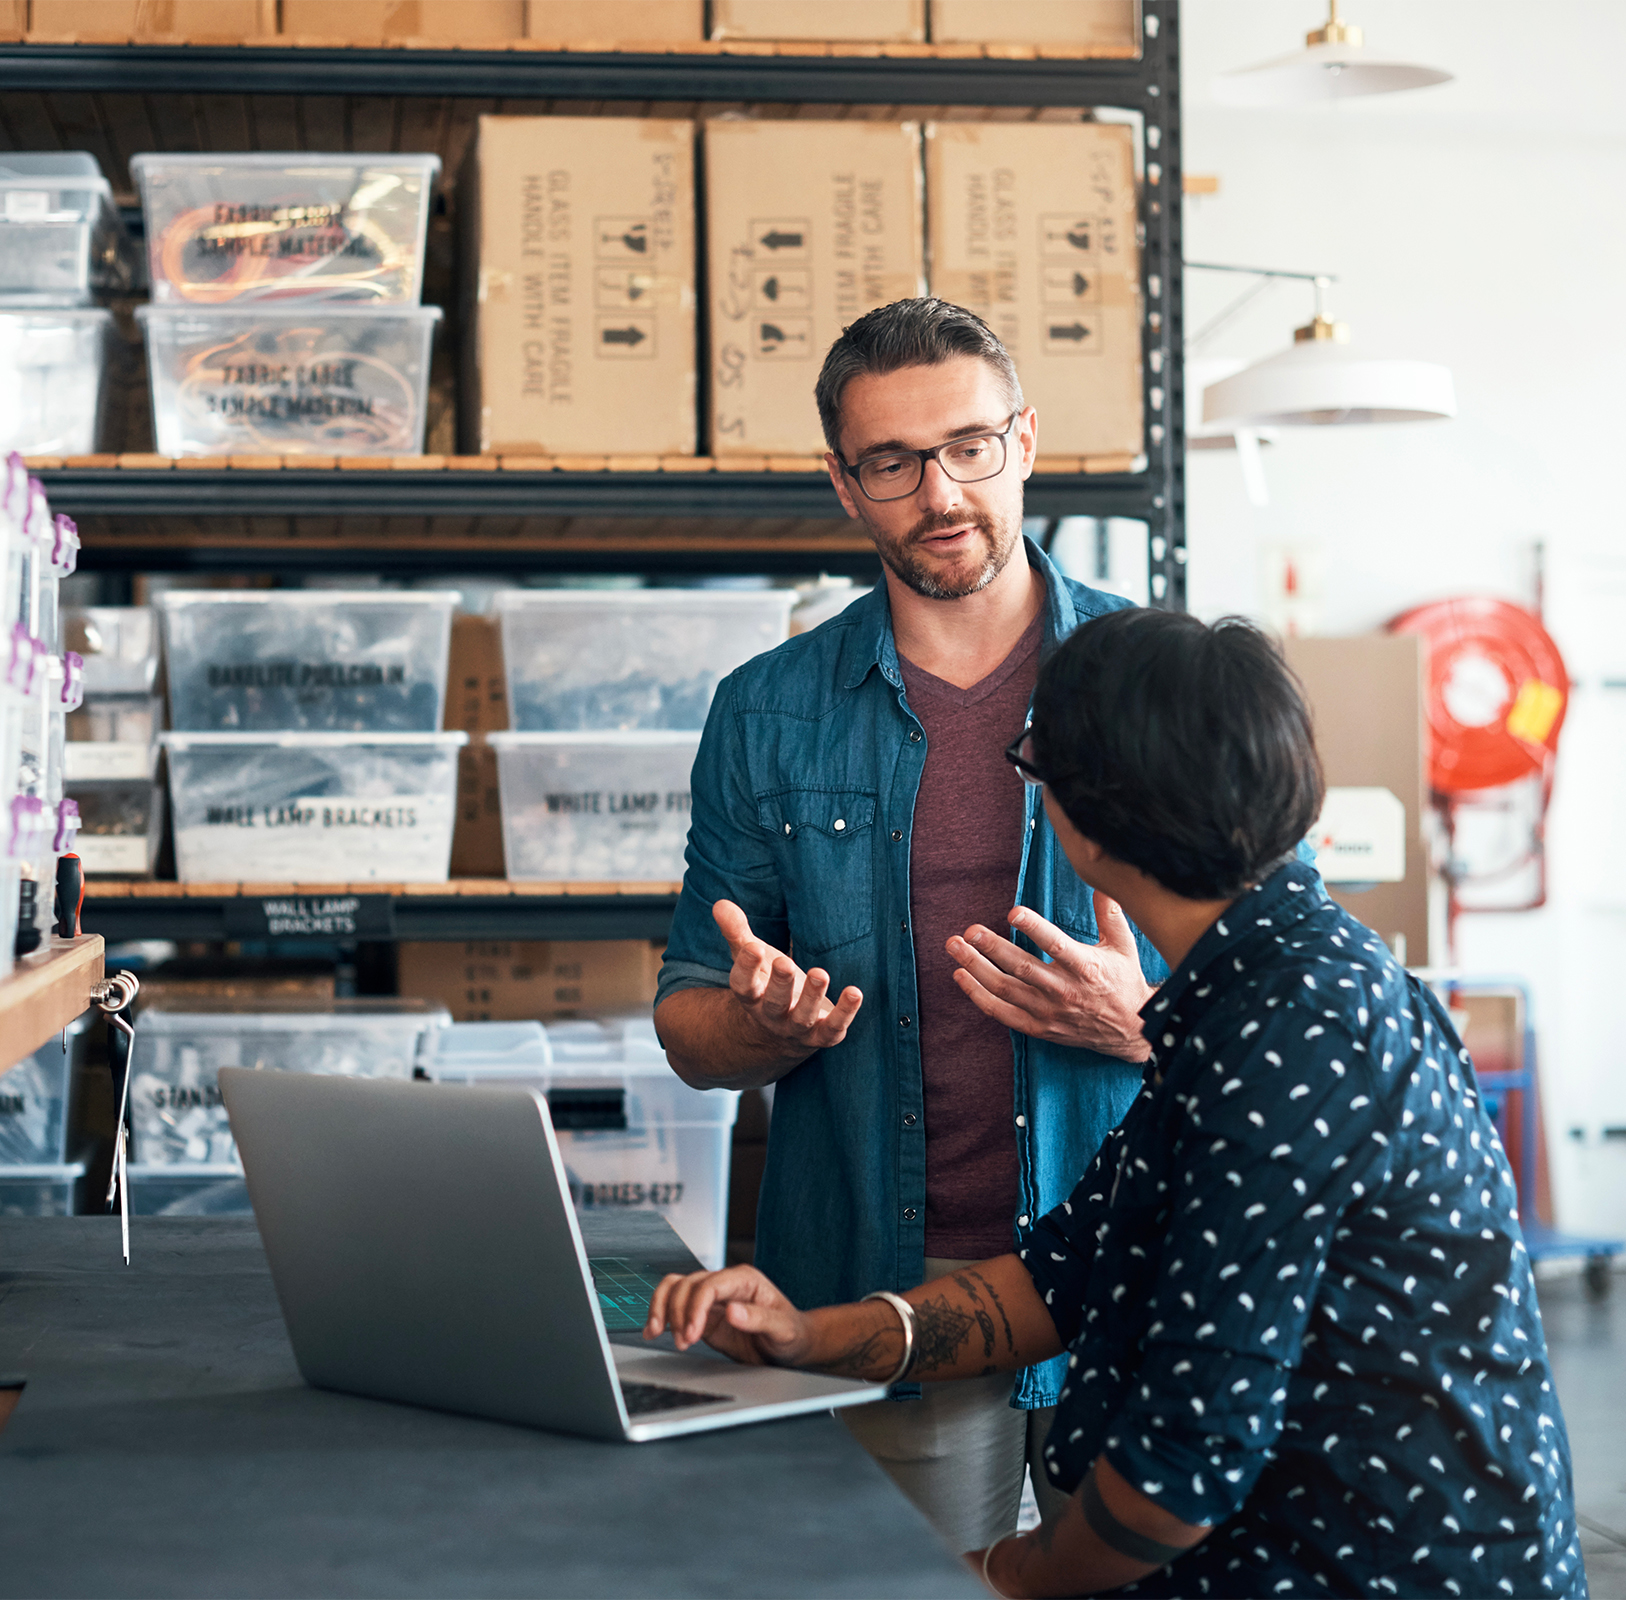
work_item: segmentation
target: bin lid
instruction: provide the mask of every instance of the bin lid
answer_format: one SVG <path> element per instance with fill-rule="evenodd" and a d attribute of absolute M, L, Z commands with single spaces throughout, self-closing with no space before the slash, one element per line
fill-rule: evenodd
<path fill-rule="evenodd" d="M 457 605 L 461 599 L 461 590 L 283 589 L 279 590 L 171 590 L 156 595 L 156 603 L 167 611 L 203 604 L 274 605 Z"/>
<path fill-rule="evenodd" d="M 220 747 L 230 749 L 271 746 L 282 748 L 339 748 L 370 746 L 451 749 L 467 745 L 470 736 L 464 732 L 311 732 L 276 731 L 256 732 L 222 731 L 189 733 L 164 732 L 158 737 L 165 748 L 186 751 L 196 748 Z"/>
<path fill-rule="evenodd" d="M 426 1029 L 451 1026 L 450 1014 L 444 1006 L 417 999 L 359 998 L 321 999 L 302 997 L 256 997 L 250 1006 L 240 999 L 177 996 L 172 999 L 157 999 L 139 1010 L 136 1026 L 138 1039 L 142 1034 L 231 1033 L 243 1032 L 400 1031 L 414 1036 Z"/>
<path fill-rule="evenodd" d="M 438 1031 L 426 1043 L 423 1062 L 432 1077 L 441 1071 L 463 1072 L 472 1070 L 487 1071 L 491 1069 L 545 1071 L 551 1064 L 551 1053 L 543 1026 L 535 1021 L 454 1023 Z"/>
<path fill-rule="evenodd" d="M 642 730 L 493 731 L 485 735 L 486 743 L 498 749 L 536 747 L 674 748 L 689 745 L 697 748 L 702 735 L 702 729 L 648 729 Z"/>
<path fill-rule="evenodd" d="M 497 611 L 595 606 L 614 608 L 676 607 L 693 604 L 745 610 L 778 607 L 787 613 L 800 597 L 794 589 L 729 590 L 693 587 L 662 587 L 631 589 L 507 589 L 498 591 L 492 601 Z"/>

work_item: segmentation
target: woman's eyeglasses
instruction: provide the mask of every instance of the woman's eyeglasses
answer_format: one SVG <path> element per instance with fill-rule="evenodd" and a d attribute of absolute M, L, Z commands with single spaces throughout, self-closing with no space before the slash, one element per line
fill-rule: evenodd
<path fill-rule="evenodd" d="M 1005 758 L 1016 770 L 1026 784 L 1035 787 L 1042 787 L 1045 781 L 1033 763 L 1031 727 L 1027 727 L 1004 751 Z"/>

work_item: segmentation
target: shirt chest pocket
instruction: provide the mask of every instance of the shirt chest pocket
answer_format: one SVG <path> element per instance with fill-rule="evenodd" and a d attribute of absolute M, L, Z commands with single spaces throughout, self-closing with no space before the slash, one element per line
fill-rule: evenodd
<path fill-rule="evenodd" d="M 781 789 L 757 796 L 760 826 L 771 836 L 786 897 L 789 924 L 799 964 L 807 966 L 802 955 L 827 952 L 867 936 L 873 925 L 874 829 L 877 798 L 872 790 Z"/>

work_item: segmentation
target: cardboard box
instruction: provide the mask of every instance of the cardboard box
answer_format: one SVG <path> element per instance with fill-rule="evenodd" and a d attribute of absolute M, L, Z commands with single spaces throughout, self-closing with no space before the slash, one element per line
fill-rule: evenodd
<path fill-rule="evenodd" d="M 930 0 L 930 36 L 934 42 L 985 42 L 1077 45 L 1117 54 L 1138 53 L 1140 46 L 1140 23 L 1137 0 Z"/>
<path fill-rule="evenodd" d="M 444 723 L 445 730 L 467 732 L 471 740 L 459 753 L 456 815 L 450 869 L 453 878 L 502 878 L 505 873 L 496 754 L 485 742 L 486 733 L 507 729 L 506 681 L 503 671 L 500 630 L 494 618 L 457 614 L 452 624 Z"/>
<path fill-rule="evenodd" d="M 1525 1117 L 1525 1089 L 1501 1089 L 1483 1082 L 1488 1074 L 1523 1072 L 1526 1066 L 1525 1037 L 1526 1022 L 1522 994 L 1514 989 L 1457 989 L 1453 998 L 1453 1010 L 1464 1045 L 1469 1051 L 1488 1102 L 1494 1102 L 1500 1110 L 1499 1126 L 1504 1148 L 1518 1186 L 1521 1216 L 1552 1226 L 1554 1215 L 1539 1076 L 1535 1088 L 1535 1194 L 1527 1193 L 1524 1167 Z"/>
<path fill-rule="evenodd" d="M 557 1020 L 645 1010 L 652 1006 L 661 960 L 661 944 L 634 940 L 562 942 L 513 941 L 401 943 L 398 947 L 398 989 L 401 996 L 442 1002 L 457 1021 L 516 1020 Z"/>
<path fill-rule="evenodd" d="M 459 195 L 465 215 L 466 346 L 463 359 L 465 452 L 532 455 L 637 453 L 693 455 L 697 444 L 693 123 L 683 119 L 482 117 Z"/>
<path fill-rule="evenodd" d="M 923 293 L 923 225 L 918 123 L 820 122 L 718 119 L 705 124 L 709 283 L 710 452 L 713 456 L 822 454 L 826 448 L 812 394 L 825 354 L 844 327 L 872 308 Z"/>
<path fill-rule="evenodd" d="M 525 0 L 281 0 L 281 31 L 284 35 L 339 39 L 365 46 L 386 39 L 419 38 L 466 45 L 493 44 L 526 37 Z"/>
<path fill-rule="evenodd" d="M 1139 455 L 1143 449 L 1142 382 L 1142 322 L 1132 130 L 1121 125 L 936 123 L 926 129 L 926 178 L 932 294 L 977 312 L 1003 341 L 1015 362 L 1026 399 L 1037 409 L 1039 451 L 1048 455 Z"/>
<path fill-rule="evenodd" d="M 897 42 L 925 41 L 925 0 L 712 0 L 712 39 L 737 39 Z"/>
<path fill-rule="evenodd" d="M 1331 896 L 1377 933 L 1409 967 L 1434 965 L 1430 934 L 1428 845 L 1424 830 L 1427 811 L 1421 643 L 1415 635 L 1289 638 L 1283 642 L 1286 661 L 1301 681 L 1314 716 L 1317 746 L 1328 786 L 1372 786 L 1390 789 L 1406 807 L 1406 877 L 1354 893 L 1332 888 Z"/>
<path fill-rule="evenodd" d="M 563 44 L 601 42 L 623 46 L 629 43 L 689 43 L 704 40 L 703 0 L 528 0 L 526 25 L 528 37 Z"/>
<path fill-rule="evenodd" d="M 277 0 L 32 0 L 29 25 L 32 32 L 45 34 L 122 33 L 134 38 L 168 37 L 230 39 L 271 35 L 277 33 Z"/>

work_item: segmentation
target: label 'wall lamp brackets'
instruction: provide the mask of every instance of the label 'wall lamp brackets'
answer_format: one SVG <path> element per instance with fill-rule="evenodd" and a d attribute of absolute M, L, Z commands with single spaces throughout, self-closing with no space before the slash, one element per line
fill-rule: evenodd
<path fill-rule="evenodd" d="M 1307 34 L 1305 49 L 1252 67 L 1215 75 L 1211 91 L 1221 103 L 1244 106 L 1284 107 L 1423 88 L 1451 81 L 1453 75 L 1445 70 L 1365 54 L 1362 29 L 1338 18 L 1338 0 L 1329 0 L 1329 18 L 1324 26 Z"/>
<path fill-rule="evenodd" d="M 1349 328 L 1326 314 L 1326 293 L 1333 276 L 1187 261 L 1186 269 L 1249 273 L 1264 281 L 1288 278 L 1312 283 L 1316 294 L 1313 321 L 1295 330 L 1291 347 L 1209 385 L 1202 392 L 1202 425 L 1248 428 L 1342 425 L 1431 420 L 1455 416 L 1457 407 L 1452 376 L 1448 367 L 1430 362 L 1367 356 L 1350 343 Z M 1251 300 L 1263 285 L 1254 287 L 1192 337 L 1188 349 L 1212 333 Z"/>

